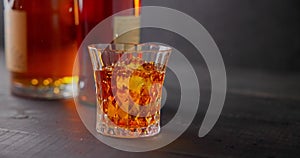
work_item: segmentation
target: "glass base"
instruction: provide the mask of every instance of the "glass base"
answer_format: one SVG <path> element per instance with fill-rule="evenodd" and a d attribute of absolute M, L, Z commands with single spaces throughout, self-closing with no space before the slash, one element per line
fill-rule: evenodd
<path fill-rule="evenodd" d="M 16 82 L 12 82 L 11 85 L 11 90 L 12 94 L 23 97 L 35 98 L 42 99 L 50 99 L 48 100 L 57 99 L 63 99 L 72 98 L 73 96 L 73 83 L 63 84 L 58 85 L 60 86 L 36 86 L 26 85 Z"/>
<path fill-rule="evenodd" d="M 161 121 L 157 120 L 154 124 L 152 124 L 146 127 L 134 128 L 129 129 L 129 128 L 120 127 L 116 125 L 112 122 L 104 115 L 98 115 L 98 119 L 103 121 L 97 121 L 96 129 L 98 133 L 99 133 L 106 136 L 122 138 L 135 138 L 148 137 L 156 135 L 160 132 L 160 127 L 159 122 Z"/>

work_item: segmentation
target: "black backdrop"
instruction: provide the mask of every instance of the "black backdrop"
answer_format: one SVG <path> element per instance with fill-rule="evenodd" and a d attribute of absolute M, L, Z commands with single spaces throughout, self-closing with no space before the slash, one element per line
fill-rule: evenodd
<path fill-rule="evenodd" d="M 227 68 L 231 67 L 250 68 L 274 71 L 300 71 L 300 65 L 300 8 L 299 1 L 295 0 L 227 0 L 225 1 L 217 0 L 142 0 L 143 5 L 153 5 L 164 6 L 176 9 L 186 13 L 196 19 L 208 30 L 215 40 L 219 47 L 224 59 Z M 162 36 L 160 36 L 162 41 L 167 40 L 172 43 L 186 48 L 190 46 L 187 41 L 182 41 L 182 37 L 160 30 L 151 30 L 157 33 L 160 32 Z M 3 13 L 1 10 L 0 15 L 0 48 L 3 47 Z M 155 39 L 155 35 L 149 30 L 144 32 L 144 35 L 150 39 Z M 192 48 L 184 51 L 187 53 L 195 51 Z M 0 7 L 3 8 L 3 0 L 0 0 Z"/>

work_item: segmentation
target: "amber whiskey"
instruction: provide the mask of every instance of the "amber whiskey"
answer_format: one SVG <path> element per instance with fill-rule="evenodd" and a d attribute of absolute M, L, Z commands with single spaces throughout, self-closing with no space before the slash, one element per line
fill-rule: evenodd
<path fill-rule="evenodd" d="M 114 124 L 114 125 L 133 132 L 137 132 L 138 129 L 141 132 L 151 125 L 155 126 L 159 126 L 160 114 L 161 94 L 164 77 L 164 71 L 159 70 L 153 62 L 144 62 L 138 58 L 134 58 L 127 62 L 122 62 L 110 67 L 107 67 L 102 70 L 95 71 L 96 87 L 98 103 L 98 117 L 101 121 L 98 122 L 106 122 L 106 124 Z"/>
<path fill-rule="evenodd" d="M 78 13 L 78 0 L 32 0 L 28 1 L 24 0 L 15 0 L 10 2 L 5 7 L 5 35 L 6 63 L 8 68 L 11 73 L 11 85 L 12 93 L 18 95 L 30 97 L 53 99 L 72 97 L 72 84 L 76 77 L 72 76 L 73 66 L 77 51 L 78 45 L 77 41 Z"/>

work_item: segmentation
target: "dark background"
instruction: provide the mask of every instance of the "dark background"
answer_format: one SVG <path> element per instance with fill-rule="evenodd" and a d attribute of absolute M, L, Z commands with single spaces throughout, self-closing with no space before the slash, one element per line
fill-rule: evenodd
<path fill-rule="evenodd" d="M 218 0 L 190 0 L 186 1 L 180 0 L 142 0 L 143 5 L 165 6 L 179 10 L 191 16 L 200 22 L 210 33 L 216 42 L 223 56 L 226 68 L 234 67 L 245 68 L 251 68 L 272 71 L 300 71 L 300 65 L 300 8 L 299 1 L 295 0 L 228 0 L 224 1 Z M 187 48 L 189 42 L 183 41 L 181 37 L 167 33 L 160 32 L 160 38 L 167 40 L 174 44 Z M 0 31 L 0 48 L 3 47 L 3 12 L 0 12 Z M 188 52 L 194 52 L 191 47 L 191 50 L 183 50 L 188 56 Z M 3 1 L 0 0 L 0 7 L 3 8 Z M 147 35 L 150 37 L 152 32 Z"/>
<path fill-rule="evenodd" d="M 2 49 L 4 44 L 3 40 L 4 42 L 4 30 L 3 25 L 4 21 L 3 14 L 3 1 L 1 0 L 0 3 L 1 12 L 0 13 L 0 20 L 1 18 L 0 23 L 0 49 Z"/>
<path fill-rule="evenodd" d="M 188 14 L 200 22 L 209 32 L 217 44 L 222 54 L 225 63 L 227 76 L 227 89 L 225 103 L 220 117 L 213 129 L 203 138 L 198 138 L 197 134 L 210 101 L 210 87 L 209 72 L 205 68 L 205 63 L 197 51 L 190 43 L 174 33 L 157 29 L 142 29 L 142 39 L 167 43 L 179 50 L 192 62 L 199 80 L 201 95 L 197 115 L 187 131 L 174 142 L 163 148 L 152 152 L 142 153 L 127 153 L 111 148 L 96 140 L 85 128 L 77 113 L 72 100 L 53 101 L 33 100 L 15 97 L 10 94 L 9 79 L 9 74 L 6 70 L 2 51 L 0 50 L 0 133 L 0 157 L 46 157 L 96 157 L 100 155 L 104 157 L 197 157 L 213 158 L 218 157 L 236 157 L 289 158 L 293 157 L 298 158 L 300 154 L 300 114 L 300 51 L 300 6 L 298 0 L 162 0 L 143 0 L 143 5 L 164 6 L 173 8 Z M 176 74 L 168 73 L 164 85 L 168 92 L 166 104 L 162 110 L 162 125 L 166 124 L 174 115 L 180 99 L 180 84 L 176 79 Z M 3 30 L 3 14 L 0 10 L 0 29 Z M 3 47 L 3 31 L 0 31 L 0 47 Z M 0 0 L 1 9 L 4 1 Z"/>

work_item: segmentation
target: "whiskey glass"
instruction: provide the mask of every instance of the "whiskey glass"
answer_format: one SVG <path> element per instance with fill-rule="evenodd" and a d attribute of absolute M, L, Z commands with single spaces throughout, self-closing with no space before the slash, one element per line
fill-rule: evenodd
<path fill-rule="evenodd" d="M 129 138 L 147 137 L 158 134 L 160 130 L 160 112 L 162 93 L 162 89 L 168 60 L 172 50 L 170 47 L 160 44 L 147 43 L 143 44 L 93 44 L 88 46 L 89 52 L 93 67 L 96 90 L 97 107 L 96 124 L 96 130 L 101 134 L 114 137 Z"/>

